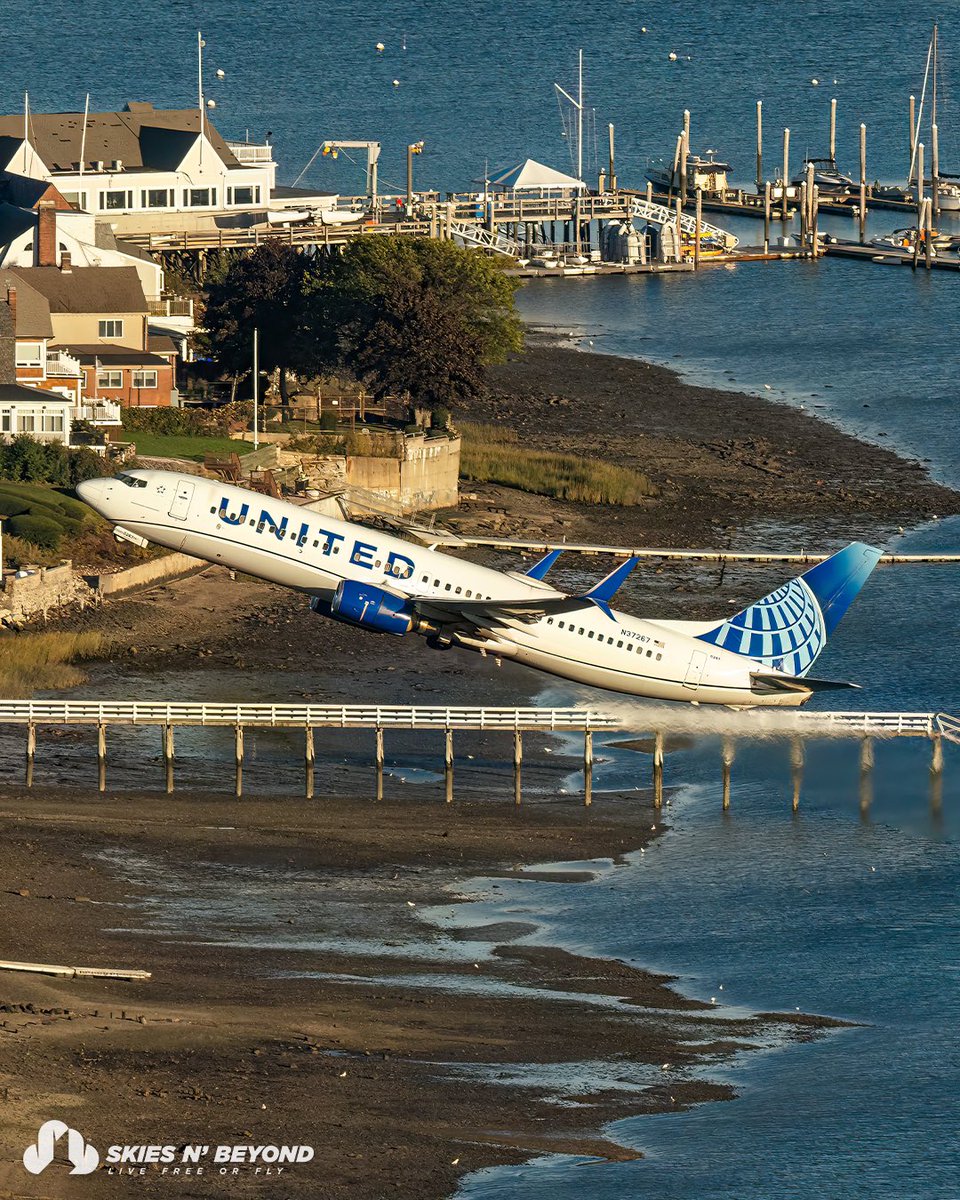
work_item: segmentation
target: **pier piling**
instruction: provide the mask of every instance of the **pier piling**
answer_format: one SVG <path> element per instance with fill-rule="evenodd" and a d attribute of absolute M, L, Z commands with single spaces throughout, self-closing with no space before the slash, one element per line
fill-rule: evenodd
<path fill-rule="evenodd" d="M 314 732 L 312 726 L 306 726 L 305 731 L 305 797 L 308 801 L 314 798 L 315 786 L 315 755 Z"/>
<path fill-rule="evenodd" d="M 722 807 L 725 812 L 730 809 L 731 787 L 731 769 L 735 754 L 735 745 L 733 739 L 729 737 L 724 737 L 722 743 Z"/>
<path fill-rule="evenodd" d="M 789 148 L 790 140 L 790 129 L 785 127 L 783 137 L 783 163 L 782 186 L 782 221 L 787 221 L 788 215 Z"/>
<path fill-rule="evenodd" d="M 771 212 L 771 185 L 768 180 L 764 185 L 764 253 L 769 253 Z"/>
<path fill-rule="evenodd" d="M 587 731 L 584 735 L 584 805 L 589 807 L 592 803 L 592 782 L 593 760 L 593 732 Z"/>
<path fill-rule="evenodd" d="M 654 805 L 657 810 L 662 807 L 663 793 L 664 736 L 663 731 L 657 731 L 655 735 L 653 759 L 653 776 Z"/>
<path fill-rule="evenodd" d="M 866 124 L 860 123 L 860 181 L 859 204 L 859 240 L 862 245 L 865 241 L 866 201 Z"/>
<path fill-rule="evenodd" d="M 832 98 L 830 104 L 829 156 L 832 161 L 836 161 L 836 128 L 837 106 L 837 98 Z"/>
<path fill-rule="evenodd" d="M 933 227 L 932 216 L 933 202 L 931 197 L 924 200 L 924 243 L 925 265 L 928 271 L 932 269 L 933 257 Z"/>
<path fill-rule="evenodd" d="M 445 733 L 444 769 L 445 785 L 445 802 L 450 805 L 453 801 L 454 767 L 454 753 L 453 730 L 448 728 Z"/>
<path fill-rule="evenodd" d="M 98 792 L 103 793 L 106 789 L 106 758 L 107 754 L 106 737 L 106 724 L 102 721 L 98 723 L 97 731 L 98 735 L 97 744 L 98 776 Z"/>
<path fill-rule="evenodd" d="M 698 187 L 696 191 L 695 226 L 694 265 L 695 269 L 699 271 L 700 265 L 701 241 L 702 227 L 702 189 Z"/>
<path fill-rule="evenodd" d="M 26 754 L 26 787 L 31 788 L 33 784 L 34 765 L 35 761 L 37 739 L 36 726 L 33 722 L 29 722 L 27 729 Z"/>
<path fill-rule="evenodd" d="M 935 734 L 932 739 L 932 750 L 930 770 L 932 774 L 937 775 L 942 774 L 944 765 L 943 752 L 943 740 L 941 734 Z"/>
<path fill-rule="evenodd" d="M 519 807 L 522 799 L 521 788 L 522 758 L 523 754 L 522 745 L 522 734 L 520 730 L 514 732 L 514 754 L 513 758 L 514 778 L 514 804 Z"/>
<path fill-rule="evenodd" d="M 861 814 L 865 815 L 868 811 L 873 799 L 873 769 L 875 760 L 873 738 L 866 736 L 861 739 L 860 754 L 860 784 L 859 797 Z"/>
<path fill-rule="evenodd" d="M 384 790 L 384 733 L 382 727 L 377 727 L 375 734 L 375 765 L 376 779 L 375 798 L 378 802 L 383 800 Z"/>
<path fill-rule="evenodd" d="M 756 152 L 756 185 L 758 194 L 764 191 L 763 168 L 762 133 L 762 100 L 756 102 L 757 133 Z"/>
<path fill-rule="evenodd" d="M 802 738 L 794 737 L 791 742 L 790 762 L 791 768 L 792 794 L 792 812 L 797 813 L 799 809 L 804 763 L 804 744 Z"/>
<path fill-rule="evenodd" d="M 174 790 L 174 726 L 168 723 L 162 726 L 162 750 L 165 772 L 165 790 L 167 794 L 172 794 Z"/>
<path fill-rule="evenodd" d="M 242 726 L 238 724 L 235 728 L 235 794 L 237 798 L 242 798 L 242 784 L 244 749 L 244 731 Z"/>

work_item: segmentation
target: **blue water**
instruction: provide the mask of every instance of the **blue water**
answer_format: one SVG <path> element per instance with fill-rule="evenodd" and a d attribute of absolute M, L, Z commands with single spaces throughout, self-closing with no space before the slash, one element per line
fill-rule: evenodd
<path fill-rule="evenodd" d="M 668 759 L 671 832 L 648 853 L 589 884 L 504 884 L 505 905 L 534 902 L 546 939 L 683 973 L 683 988 L 751 1008 L 804 1008 L 867 1022 L 821 1042 L 748 1057 L 725 1071 L 742 1097 L 685 1114 L 621 1122 L 615 1134 L 648 1154 L 642 1162 L 593 1168 L 562 1157 L 478 1175 L 464 1185 L 463 1196 L 686 1200 L 817 1200 L 821 1197 L 948 1197 L 960 1194 L 957 1012 L 960 749 L 949 746 L 942 795 L 930 794 L 926 744 L 878 745 L 871 803 L 862 811 L 855 745 L 818 746 L 809 755 L 799 818 L 789 815 L 789 770 L 784 746 L 741 747 L 734 769 L 733 810 L 719 813 L 717 745 L 707 738 Z M 257 3 L 144 0 L 137 5 L 5 2 L 0 109 L 17 112 L 28 89 L 34 109 L 81 109 L 86 91 L 95 110 L 146 97 L 169 107 L 195 103 L 195 29 L 203 27 L 215 123 L 227 136 L 274 134 L 283 182 L 292 181 L 324 138 L 380 138 L 383 188 L 402 188 L 405 144 L 424 138 L 416 185 L 455 190 L 529 155 L 568 170 L 571 162 L 551 85 L 573 87 L 577 46 L 587 57 L 587 171 L 603 163 L 605 123 L 616 122 L 620 181 L 639 185 L 645 159 L 671 151 L 684 107 L 692 109 L 693 149 L 718 148 L 744 183 L 754 175 L 754 101 L 764 99 L 768 175 L 779 160 L 780 130 L 790 124 L 794 166 L 804 151 L 824 152 L 830 95 L 838 96 L 840 164 L 855 169 L 858 122 L 867 122 L 869 176 L 901 180 L 906 170 L 906 96 L 920 90 L 931 13 L 894 0 L 769 5 L 750 0 L 649 7 L 623 0 L 593 11 L 565 0 L 455 5 Z M 578 331 L 598 349 L 672 362 L 695 378 L 772 395 L 927 460 L 936 476 L 960 484 L 960 447 L 955 418 L 958 319 L 953 276 L 827 262 L 744 266 L 683 277 L 541 281 L 523 289 L 520 308 L 532 321 Z M 878 571 L 822 660 L 823 672 L 864 682 L 846 706 L 960 710 L 955 567 Z M 943 165 L 960 171 L 960 128 L 951 90 L 960 19 L 953 4 L 940 17 L 945 80 L 940 128 Z M 351 194 L 362 189 L 362 165 L 347 154 L 316 162 L 302 182 Z M 649 759 L 598 747 L 600 787 L 647 782 Z M 960 549 L 960 523 L 950 520 L 907 535 L 903 548 Z M 901 219 L 877 215 L 874 229 L 893 228 Z M 752 223 L 737 230 L 748 239 L 760 234 Z M 551 699 L 572 695 L 549 683 Z"/>

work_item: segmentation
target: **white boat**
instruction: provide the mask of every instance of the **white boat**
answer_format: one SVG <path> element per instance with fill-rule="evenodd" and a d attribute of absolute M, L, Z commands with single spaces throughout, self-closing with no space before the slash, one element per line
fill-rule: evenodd
<path fill-rule="evenodd" d="M 714 149 L 708 149 L 705 157 L 691 154 L 687 156 L 687 191 L 693 193 L 698 189 L 707 194 L 722 194 L 728 189 L 727 176 L 731 169 L 730 164 L 716 160 Z M 662 192 L 677 191 L 680 185 L 680 165 L 674 160 L 649 160 L 645 173 L 645 178 L 652 183 L 655 189 Z"/>

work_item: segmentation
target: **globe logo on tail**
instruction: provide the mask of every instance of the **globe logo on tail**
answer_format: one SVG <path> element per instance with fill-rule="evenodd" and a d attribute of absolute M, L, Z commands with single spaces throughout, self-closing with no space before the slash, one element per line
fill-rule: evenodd
<path fill-rule="evenodd" d="M 822 612 L 816 597 L 801 577 L 791 581 L 710 632 L 699 637 L 726 650 L 759 661 L 766 666 L 800 677 L 808 670 L 822 650 L 826 640 L 826 631 Z"/>
<path fill-rule="evenodd" d="M 95 1171 L 100 1163 L 99 1154 L 95 1148 L 84 1140 L 83 1136 L 76 1130 L 57 1120 L 49 1120 L 40 1127 L 36 1143 L 30 1145 L 24 1152 L 23 1159 L 24 1167 L 33 1174 L 40 1175 L 54 1160 L 57 1144 L 63 1136 L 67 1135 L 67 1157 L 72 1165 L 71 1175 L 86 1175 Z"/>

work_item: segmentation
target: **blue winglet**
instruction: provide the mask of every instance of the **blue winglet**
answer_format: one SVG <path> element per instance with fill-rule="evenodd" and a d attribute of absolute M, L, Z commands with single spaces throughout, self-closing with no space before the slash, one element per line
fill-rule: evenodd
<path fill-rule="evenodd" d="M 583 598 L 596 602 L 609 602 L 620 588 L 638 564 L 640 560 L 636 557 L 631 557 L 616 568 L 609 574 L 595 585 Z"/>
<path fill-rule="evenodd" d="M 563 549 L 556 549 L 551 551 L 544 557 L 534 564 L 529 570 L 525 572 L 526 576 L 538 580 L 543 580 L 547 573 L 555 564 L 563 553 Z"/>

